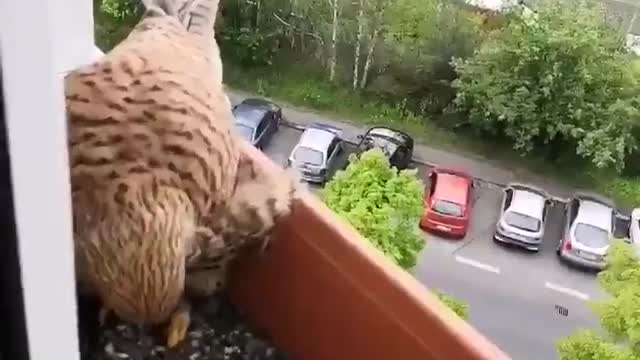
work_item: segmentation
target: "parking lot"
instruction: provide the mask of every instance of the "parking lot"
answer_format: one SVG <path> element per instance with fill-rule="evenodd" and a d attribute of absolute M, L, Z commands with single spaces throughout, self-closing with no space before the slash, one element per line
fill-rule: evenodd
<path fill-rule="evenodd" d="M 495 270 L 512 266 L 521 266 L 523 262 L 531 265 L 530 267 L 548 271 L 550 267 L 558 268 L 560 274 L 549 280 L 558 280 L 567 281 L 567 278 L 583 281 L 593 285 L 594 274 L 559 263 L 555 253 L 556 246 L 561 236 L 563 225 L 563 215 L 561 206 L 556 203 L 550 209 L 546 225 L 544 241 L 540 253 L 532 253 L 516 248 L 494 243 L 492 237 L 499 214 L 499 209 L 502 199 L 502 188 L 497 185 L 480 180 L 476 180 L 473 196 L 473 207 L 469 232 L 463 240 L 447 240 L 425 233 L 425 239 L 430 241 L 429 247 L 441 249 L 466 260 L 467 256 L 474 262 L 488 265 L 484 268 Z M 297 142 L 302 131 L 284 126 L 275 136 L 270 144 L 264 151 L 276 164 L 285 164 L 290 152 Z M 431 168 L 425 165 L 413 164 L 418 170 L 418 176 L 424 181 Z M 596 286 L 588 286 L 584 291 L 591 292 L 595 291 Z M 312 191 L 318 191 L 318 186 L 311 186 Z"/>
<path fill-rule="evenodd" d="M 460 240 L 447 240 L 424 232 L 426 247 L 420 255 L 419 262 L 414 271 L 415 277 L 429 287 L 439 289 L 460 298 L 469 304 L 471 323 L 515 358 L 537 360 L 555 358 L 555 340 L 581 327 L 597 327 L 597 322 L 585 301 L 603 297 L 595 279 L 595 274 L 567 266 L 558 260 L 555 249 L 561 235 L 563 226 L 563 215 L 560 205 L 550 208 L 542 249 L 535 253 L 494 243 L 492 237 L 499 214 L 502 197 L 502 187 L 477 179 L 473 195 L 473 206 L 469 231 L 466 237 Z M 290 152 L 297 142 L 301 131 L 283 125 L 264 152 L 277 164 L 285 164 Z M 416 165 L 419 177 L 424 180 L 430 170 L 428 166 Z M 531 357 L 531 347 L 541 349 L 535 356 Z M 567 316 L 560 314 L 558 309 L 567 309 Z M 311 186 L 312 191 L 317 191 L 319 187 Z"/>

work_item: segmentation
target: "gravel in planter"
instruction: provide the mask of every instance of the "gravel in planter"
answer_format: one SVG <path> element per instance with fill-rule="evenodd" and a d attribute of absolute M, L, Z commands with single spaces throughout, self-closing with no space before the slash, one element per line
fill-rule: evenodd
<path fill-rule="evenodd" d="M 85 300 L 79 300 L 80 336 L 82 360 L 279 360 L 292 359 L 287 357 L 256 332 L 251 331 L 232 305 L 223 297 L 213 297 L 205 302 L 193 304 L 191 315 L 192 321 L 185 341 L 173 350 L 167 350 L 164 344 L 167 337 L 158 332 L 145 331 L 134 325 L 126 324 L 111 318 L 103 329 L 97 329 L 97 309 L 94 302 L 90 304 Z"/>

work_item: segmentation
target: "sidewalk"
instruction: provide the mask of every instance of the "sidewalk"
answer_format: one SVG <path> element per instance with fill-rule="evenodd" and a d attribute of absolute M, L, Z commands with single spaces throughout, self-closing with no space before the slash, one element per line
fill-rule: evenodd
<path fill-rule="evenodd" d="M 457 154 L 453 152 L 442 150 L 422 144 L 416 144 L 414 150 L 414 159 L 418 162 L 460 168 L 467 171 L 473 176 L 479 179 L 501 185 L 511 182 L 519 182 L 528 183 L 545 189 L 551 196 L 564 199 L 568 198 L 575 189 L 548 178 L 542 175 L 533 173 L 523 168 L 505 168 L 488 159 L 474 158 Z M 272 100 L 283 107 L 283 115 L 286 121 L 304 126 L 317 122 L 330 124 L 344 129 L 344 138 L 351 141 L 357 141 L 356 136 L 363 133 L 366 129 L 362 126 L 354 125 L 348 120 L 331 118 L 324 114 L 308 109 L 299 108 L 278 100 Z M 245 98 L 256 96 L 245 92 L 227 88 L 227 92 L 232 103 L 236 104 Z"/>

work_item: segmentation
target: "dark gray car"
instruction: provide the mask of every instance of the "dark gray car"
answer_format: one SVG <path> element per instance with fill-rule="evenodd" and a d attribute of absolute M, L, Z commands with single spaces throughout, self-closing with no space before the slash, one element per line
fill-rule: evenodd
<path fill-rule="evenodd" d="M 251 98 L 243 101 L 231 108 L 235 119 L 235 127 L 240 136 L 258 148 L 263 149 L 268 145 L 279 128 L 282 118 L 282 111 L 281 107 L 266 100 Z"/>

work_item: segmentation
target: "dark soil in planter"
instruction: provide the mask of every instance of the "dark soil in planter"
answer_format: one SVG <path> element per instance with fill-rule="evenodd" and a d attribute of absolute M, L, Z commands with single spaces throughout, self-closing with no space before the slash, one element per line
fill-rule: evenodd
<path fill-rule="evenodd" d="M 80 340 L 82 360 L 253 360 L 280 360 L 291 359 L 269 343 L 264 335 L 251 330 L 233 306 L 223 297 L 213 297 L 205 302 L 193 304 L 191 325 L 185 341 L 173 350 L 167 350 L 164 344 L 166 337 L 156 331 L 145 331 L 133 325 L 123 323 L 111 318 L 103 329 L 97 329 L 97 306 L 94 301 L 79 298 Z"/>

